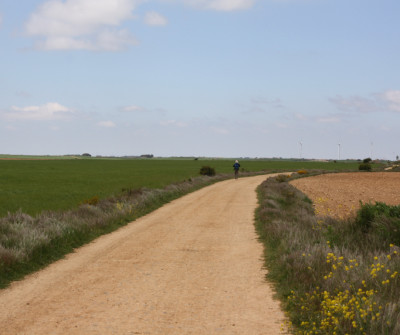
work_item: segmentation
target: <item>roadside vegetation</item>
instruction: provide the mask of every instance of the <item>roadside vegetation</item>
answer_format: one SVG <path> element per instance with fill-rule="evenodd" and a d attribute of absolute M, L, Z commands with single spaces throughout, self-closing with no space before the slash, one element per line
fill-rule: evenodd
<path fill-rule="evenodd" d="M 20 279 L 25 275 L 41 268 L 62 257 L 66 254 L 101 235 L 108 233 L 160 207 L 164 204 L 185 194 L 215 182 L 230 178 L 232 175 L 219 175 L 214 177 L 202 176 L 191 178 L 182 182 L 171 184 L 161 189 L 140 188 L 136 189 L 131 188 L 125 189 L 117 195 L 106 199 L 90 198 L 85 201 L 78 207 L 65 211 L 44 211 L 34 217 L 20 211 L 8 215 L 0 219 L 0 287 L 5 287 L 13 280 Z"/>
<path fill-rule="evenodd" d="M 265 246 L 265 260 L 268 271 L 268 279 L 274 283 L 277 293 L 288 316 L 286 328 L 294 335 L 319 334 L 329 335 L 338 334 L 400 334 L 400 232 L 400 207 L 387 205 L 382 203 L 370 204 L 362 204 L 356 218 L 345 220 L 335 220 L 329 217 L 318 216 L 315 212 L 311 200 L 305 195 L 288 183 L 289 178 L 285 176 L 267 179 L 258 189 L 260 206 L 257 211 L 257 228 L 259 235 Z"/>

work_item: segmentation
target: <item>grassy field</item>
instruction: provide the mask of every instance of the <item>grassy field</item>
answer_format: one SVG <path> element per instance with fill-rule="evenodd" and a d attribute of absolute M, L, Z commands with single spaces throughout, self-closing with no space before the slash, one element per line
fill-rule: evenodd
<path fill-rule="evenodd" d="M 0 218 L 9 212 L 13 213 L 19 210 L 30 215 L 35 215 L 44 210 L 65 210 L 77 207 L 80 203 L 95 196 L 103 199 L 120 193 L 124 189 L 135 189 L 143 187 L 152 188 L 160 188 L 173 183 L 198 176 L 201 166 L 208 165 L 215 168 L 217 173 L 231 173 L 233 160 L 221 159 L 208 160 L 180 159 L 98 159 L 94 158 L 84 159 L 47 159 L 50 157 L 41 157 L 41 159 L 31 159 L 35 157 L 15 157 L 15 160 L 6 160 L 0 159 Z M 242 167 L 246 171 L 294 171 L 300 169 L 350 170 L 356 170 L 359 165 L 355 162 L 321 162 L 278 160 L 244 160 L 240 162 Z"/>

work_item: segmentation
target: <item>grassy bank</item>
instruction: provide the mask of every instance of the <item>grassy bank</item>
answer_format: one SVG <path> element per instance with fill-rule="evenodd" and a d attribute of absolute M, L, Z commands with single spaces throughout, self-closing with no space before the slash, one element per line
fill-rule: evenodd
<path fill-rule="evenodd" d="M 265 247 L 265 256 L 269 280 L 273 281 L 289 319 L 289 329 L 295 334 L 400 334 L 400 260 L 399 235 L 400 225 L 399 210 L 381 204 L 382 209 L 363 206 L 356 219 L 345 221 L 337 221 L 330 218 L 315 216 L 312 202 L 303 194 L 288 183 L 286 178 L 270 178 L 259 187 L 260 206 L 257 212 L 257 229 Z"/>
<path fill-rule="evenodd" d="M 0 160 L 0 217 L 4 216 L 9 212 L 13 213 L 19 210 L 30 215 L 37 215 L 43 210 L 66 210 L 78 207 L 79 204 L 93 197 L 104 199 L 120 193 L 124 189 L 132 189 L 144 187 L 151 188 L 162 188 L 170 184 L 198 176 L 200 168 L 204 165 L 214 167 L 217 173 L 232 173 L 233 160 L 219 159 L 212 160 L 176 159 L 106 159 L 84 158 L 86 159 L 32 160 Z M 275 171 L 320 168 L 331 170 L 357 170 L 357 163 L 351 162 L 326 162 L 245 160 L 240 162 L 244 171 Z"/>

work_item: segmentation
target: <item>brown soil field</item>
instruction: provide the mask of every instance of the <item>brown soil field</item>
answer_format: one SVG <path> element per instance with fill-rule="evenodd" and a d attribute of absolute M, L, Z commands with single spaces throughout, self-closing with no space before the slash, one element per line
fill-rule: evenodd
<path fill-rule="evenodd" d="M 360 206 L 360 201 L 367 203 L 383 202 L 389 205 L 400 205 L 400 173 L 394 172 L 356 172 L 354 173 L 343 173 L 327 174 L 298 179 L 290 182 L 290 183 L 305 194 L 313 201 L 315 209 L 317 215 L 326 216 L 330 216 L 338 218 L 348 218 L 355 215 L 356 211 Z"/>

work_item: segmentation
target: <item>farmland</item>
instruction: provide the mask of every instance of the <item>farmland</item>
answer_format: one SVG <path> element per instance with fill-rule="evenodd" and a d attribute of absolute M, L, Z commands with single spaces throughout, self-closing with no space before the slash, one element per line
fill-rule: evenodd
<path fill-rule="evenodd" d="M 377 333 L 380 328 L 387 334 L 398 333 L 398 282 L 399 278 L 398 249 L 399 234 L 394 235 L 391 227 L 396 221 L 375 222 L 371 225 L 349 221 L 335 221 L 314 211 L 311 200 L 288 182 L 291 179 L 281 174 L 276 179 L 270 178 L 259 187 L 260 207 L 257 212 L 257 228 L 261 238 L 265 243 L 265 256 L 269 279 L 274 283 L 291 321 L 287 326 L 295 334 L 306 334 L 314 326 L 306 320 L 314 320 L 322 334 L 332 334 L 343 329 L 350 334 Z M 0 256 L 0 269 L 3 276 L 0 286 L 6 286 L 9 282 L 38 269 L 102 234 L 112 231 L 170 201 L 210 183 L 231 177 L 232 160 L 157 159 L 151 160 L 105 159 L 82 159 L 76 160 L 24 160 L 0 161 L 3 181 L 8 180 L 14 191 L 20 187 L 36 185 L 37 191 L 30 199 L 46 195 L 52 190 L 53 197 L 61 197 L 71 191 L 78 196 L 65 212 L 45 212 L 34 217 L 19 213 L 2 218 L 4 248 Z M 312 175 L 312 170 L 357 171 L 358 163 L 347 163 L 241 160 L 244 171 L 297 171 L 294 177 Z M 348 175 L 354 182 L 350 188 L 355 192 L 349 199 L 358 199 L 361 193 L 374 193 L 369 186 L 375 185 L 374 190 L 381 188 L 383 177 L 393 184 L 397 173 L 363 173 L 352 174 L 327 174 L 293 181 L 307 183 L 322 178 L 316 185 L 326 192 L 327 180 L 336 179 L 331 183 L 334 187 L 343 176 Z M 185 228 L 196 221 L 199 207 L 207 212 L 207 226 L 229 222 L 229 228 L 236 227 L 225 205 L 217 211 L 219 216 L 211 219 L 208 204 L 218 202 L 209 195 L 184 203 L 183 224 Z M 160 221 L 172 235 L 175 244 L 177 231 L 183 247 L 177 249 L 180 258 L 182 252 L 204 250 L 202 245 L 194 249 L 192 234 L 187 241 L 182 241 L 183 228 L 170 230 L 171 218 L 182 212 L 182 209 L 173 211 L 166 221 L 162 215 Z M 230 202 L 243 193 L 244 186 L 251 178 L 241 178 L 240 184 L 227 180 L 225 184 L 236 188 L 236 195 L 223 188 L 218 199 Z M 199 168 L 204 165 L 212 166 L 220 173 L 230 173 L 224 176 L 198 177 Z M 105 199 L 93 206 L 77 204 L 95 195 Z M 148 248 L 150 241 L 144 243 L 146 252 L 157 250 L 159 246 L 158 232 L 148 236 L 157 243 L 157 248 Z M 205 239 L 209 242 L 213 240 L 216 231 L 204 228 L 204 222 L 199 228 L 214 235 Z M 386 271 L 372 272 L 371 268 L 377 264 Z M 358 190 L 361 178 L 366 178 L 363 191 Z M 229 220 L 219 217 L 222 212 L 229 215 Z M 227 227 L 222 230 L 224 236 L 231 230 Z M 332 197 L 324 196 L 324 200 L 336 198 L 330 190 Z M 395 209 L 380 206 L 389 212 Z M 109 259 L 115 265 L 115 255 Z M 188 209 L 189 202 L 196 210 Z M 338 304 L 344 308 L 340 310 L 335 309 Z M 163 264 L 175 263 L 168 259 Z M 134 191 L 143 186 L 146 190 Z M 131 259 L 137 263 L 136 255 Z M 196 202 L 203 200 L 203 206 Z M 136 238 L 132 244 L 137 247 Z M 343 190 L 334 194 L 343 194 Z"/>
<path fill-rule="evenodd" d="M 105 198 L 120 193 L 123 189 L 154 188 L 161 188 L 172 183 L 198 176 L 201 166 L 206 165 L 214 167 L 217 173 L 232 173 L 232 160 L 224 159 L 153 159 L 149 160 L 131 159 L 50 159 L 46 156 L 41 159 L 23 159 L 23 157 L 16 157 L 16 159 L 0 159 L 0 217 L 19 210 L 30 215 L 35 215 L 44 210 L 65 210 L 76 207 L 82 202 L 93 197 Z M 327 162 L 305 161 L 275 160 L 242 160 L 241 165 L 245 171 L 292 171 L 300 169 L 349 170 L 355 170 L 358 166 L 356 162 Z"/>

